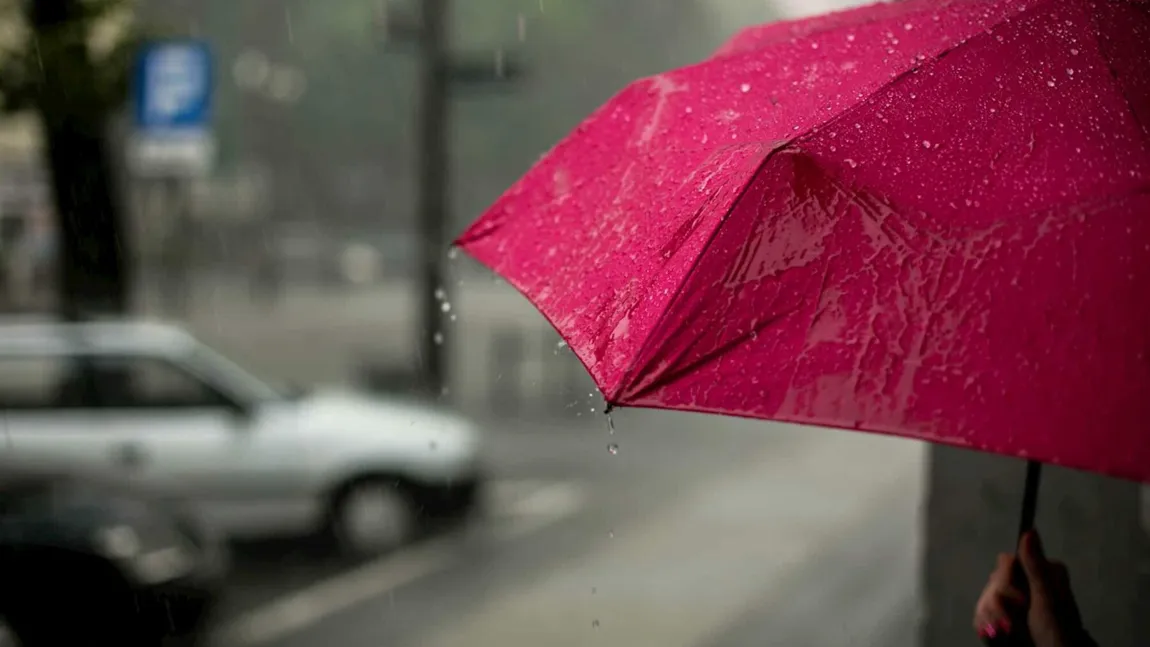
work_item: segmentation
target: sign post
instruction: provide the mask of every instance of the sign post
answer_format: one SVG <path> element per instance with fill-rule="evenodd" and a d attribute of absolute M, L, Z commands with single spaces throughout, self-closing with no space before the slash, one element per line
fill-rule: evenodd
<path fill-rule="evenodd" d="M 215 155 L 215 142 L 211 127 L 211 104 L 213 85 L 211 52 L 206 42 L 188 39 L 160 41 L 145 44 L 138 56 L 133 89 L 133 130 L 131 135 L 129 158 L 131 169 L 137 177 L 146 180 L 160 195 L 163 213 L 145 216 L 162 222 L 163 239 L 160 243 L 160 293 L 165 295 L 168 308 L 184 311 L 190 295 L 191 250 L 194 243 L 190 224 L 187 180 L 209 174 Z"/>
<path fill-rule="evenodd" d="M 211 104 L 213 85 L 211 53 L 206 42 L 194 40 L 174 40 L 149 43 L 143 47 L 137 60 L 133 93 L 133 125 L 131 158 L 136 175 L 151 177 L 188 177 L 207 173 L 214 159 L 215 143 L 211 128 Z"/>

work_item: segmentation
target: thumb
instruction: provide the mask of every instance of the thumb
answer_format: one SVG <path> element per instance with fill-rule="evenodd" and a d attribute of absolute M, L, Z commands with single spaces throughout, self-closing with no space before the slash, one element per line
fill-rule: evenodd
<path fill-rule="evenodd" d="M 1035 595 L 1041 595 L 1045 593 L 1048 584 L 1049 564 L 1046 558 L 1041 540 L 1036 532 L 1032 530 L 1026 533 L 1020 542 L 1019 559 L 1025 573 L 1031 593 Z"/>

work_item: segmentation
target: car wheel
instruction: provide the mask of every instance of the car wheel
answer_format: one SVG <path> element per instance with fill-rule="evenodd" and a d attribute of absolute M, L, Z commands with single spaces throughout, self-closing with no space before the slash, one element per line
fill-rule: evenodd
<path fill-rule="evenodd" d="M 410 496 L 394 481 L 381 478 L 372 478 L 355 481 L 344 488 L 336 498 L 331 511 L 330 534 L 340 555 L 356 559 L 368 558 L 390 552 L 410 542 L 416 534 L 418 521 L 415 505 Z"/>

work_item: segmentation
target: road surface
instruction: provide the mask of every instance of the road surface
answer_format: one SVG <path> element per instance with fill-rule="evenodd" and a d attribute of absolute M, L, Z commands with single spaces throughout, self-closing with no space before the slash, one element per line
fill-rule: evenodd
<path fill-rule="evenodd" d="M 484 515 L 462 529 L 435 536 L 401 552 L 355 568 L 339 570 L 302 551 L 271 552 L 240 566 L 212 642 L 235 647 L 406 647 L 504 647 L 598 645 L 681 647 L 742 647 L 756 644 L 911 646 L 916 609 L 917 511 L 921 490 L 922 448 L 914 443 L 878 437 L 683 414 L 626 411 L 616 414 L 617 434 L 609 436 L 601 417 L 579 425 L 503 425 L 489 438 L 493 483 Z"/>

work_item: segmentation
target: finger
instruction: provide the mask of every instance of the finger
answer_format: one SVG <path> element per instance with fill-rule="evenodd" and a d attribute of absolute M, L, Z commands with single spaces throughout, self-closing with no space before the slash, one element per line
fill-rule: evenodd
<path fill-rule="evenodd" d="M 991 574 L 988 583 L 988 587 L 1002 588 L 1011 586 L 1015 559 L 1013 555 L 1003 553 L 999 553 L 995 569 Z"/>
<path fill-rule="evenodd" d="M 1041 541 L 1037 533 L 1032 530 L 1024 535 L 1020 544 L 1019 559 L 1025 572 L 1030 590 L 1036 594 L 1045 591 L 1048 587 L 1048 573 L 1049 563 L 1046 559 Z"/>
<path fill-rule="evenodd" d="M 996 594 L 1000 603 L 1004 607 L 1013 609 L 1026 607 L 1028 599 L 1025 593 L 1012 585 L 996 590 Z"/>
<path fill-rule="evenodd" d="M 1017 608 L 1019 600 L 1024 599 L 1021 593 L 1013 588 L 1006 590 L 988 587 L 980 597 L 975 607 L 975 623 L 979 626 L 988 622 L 995 622 L 1000 619 L 1009 617 L 1012 610 Z"/>
<path fill-rule="evenodd" d="M 1012 627 L 1010 617 L 999 600 L 990 595 L 986 599 L 980 601 L 973 619 L 973 628 L 982 639 L 993 638 L 1000 634 L 1010 634 Z"/>

